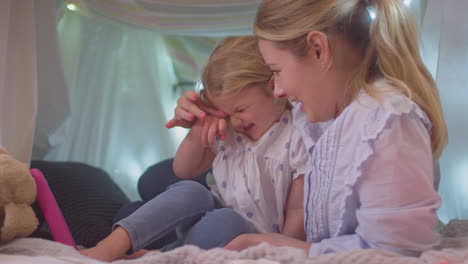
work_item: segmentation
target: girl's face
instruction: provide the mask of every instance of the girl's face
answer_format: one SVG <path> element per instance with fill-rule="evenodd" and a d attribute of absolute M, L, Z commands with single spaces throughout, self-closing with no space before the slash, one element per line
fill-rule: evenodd
<path fill-rule="evenodd" d="M 282 115 L 286 107 L 286 102 L 282 100 L 278 100 L 273 96 L 266 93 L 264 86 L 253 86 L 245 89 L 238 93 L 230 93 L 217 96 L 209 96 L 209 100 L 214 106 L 228 115 L 228 125 L 236 131 L 244 134 L 254 141 L 260 139 L 274 123 L 278 121 Z"/>
<path fill-rule="evenodd" d="M 274 82 L 274 96 L 279 97 L 288 96 L 294 100 L 301 102 L 301 109 L 306 115 L 310 122 L 319 122 L 326 121 L 332 118 L 336 115 L 337 104 L 336 95 L 327 85 L 323 80 L 332 76 L 326 76 L 327 72 L 323 64 L 317 58 L 315 52 L 311 51 L 305 56 L 301 58 L 293 55 L 289 50 L 279 48 L 273 41 L 265 40 L 259 40 L 259 48 L 265 60 L 273 74 Z"/>

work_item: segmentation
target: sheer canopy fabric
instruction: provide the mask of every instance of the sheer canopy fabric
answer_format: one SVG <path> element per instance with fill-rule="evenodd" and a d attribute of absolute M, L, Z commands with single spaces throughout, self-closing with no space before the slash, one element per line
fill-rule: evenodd
<path fill-rule="evenodd" d="M 221 36 L 245 34 L 251 30 L 255 14 L 260 1 L 256 0 L 183 0 L 110 0 L 106 1 L 86 0 L 76 0 L 71 2 L 76 4 L 78 8 L 90 15 L 104 16 L 118 21 L 145 28 L 162 33 L 189 36 Z"/>
<path fill-rule="evenodd" d="M 31 156 L 34 129 L 37 110 L 37 88 L 36 45 L 36 36 L 34 8 L 34 0 L 26 0 L 22 1 L 10 0 L 2 0 L 0 3 L 0 146 L 4 147 L 17 159 L 28 164 Z"/>
<path fill-rule="evenodd" d="M 443 199 L 442 207 L 439 211 L 439 216 L 444 223 L 454 218 L 468 219 L 468 95 L 468 18 L 466 14 L 468 4 L 467 0 L 448 0 L 444 1 L 434 0 L 428 0 L 422 27 L 422 53 L 424 61 L 436 80 L 439 90 L 449 133 L 449 142 L 441 158 L 441 179 L 439 191 Z"/>
<path fill-rule="evenodd" d="M 138 178 L 148 166 L 174 155 L 178 143 L 175 133 L 163 127 L 172 115 L 176 96 L 171 88 L 177 81 L 174 72 L 174 67 L 162 35 L 149 31 L 112 22 L 86 17 L 74 12 L 65 12 L 59 23 L 59 33 L 65 70 L 69 86 L 71 112 L 69 117 L 55 133 L 50 136 L 52 147 L 44 158 L 48 160 L 67 160 L 83 162 L 106 170 L 131 199 L 138 199 L 136 184 Z"/>

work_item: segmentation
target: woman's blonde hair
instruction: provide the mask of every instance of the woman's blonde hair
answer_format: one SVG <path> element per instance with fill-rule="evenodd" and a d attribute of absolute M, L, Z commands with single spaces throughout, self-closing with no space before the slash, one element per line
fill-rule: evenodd
<path fill-rule="evenodd" d="M 229 37 L 224 39 L 219 43 L 210 56 L 202 74 L 201 80 L 205 90 L 212 95 L 217 95 L 234 92 L 239 92 L 243 89 L 259 85 L 263 86 L 266 93 L 272 95 L 272 90 L 267 88 L 271 73 L 260 52 L 258 46 L 257 38 L 254 36 L 239 36 L 235 37 Z"/>
<path fill-rule="evenodd" d="M 385 77 L 394 85 L 401 88 L 407 96 L 413 100 L 428 116 L 432 123 L 431 145 L 434 159 L 439 158 L 447 141 L 447 130 L 436 85 L 427 69 L 424 65 L 419 54 L 418 31 L 414 19 L 407 8 L 402 4 L 401 0 L 264 0 L 258 9 L 254 30 L 258 37 L 276 42 L 280 48 L 286 48 L 299 57 L 307 54 L 308 48 L 306 37 L 309 31 L 321 31 L 331 38 L 335 34 L 339 34 L 362 52 L 363 58 L 353 83 L 353 87 L 361 87 L 373 96 L 377 93 L 376 88 L 371 84 L 379 77 Z M 376 13 L 375 19 L 370 18 L 369 9 Z"/>

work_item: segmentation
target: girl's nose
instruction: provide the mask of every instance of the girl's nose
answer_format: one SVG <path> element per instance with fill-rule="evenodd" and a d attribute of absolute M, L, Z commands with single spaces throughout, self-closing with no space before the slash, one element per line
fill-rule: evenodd
<path fill-rule="evenodd" d="M 241 120 L 237 117 L 235 115 L 231 115 L 229 120 L 231 124 L 232 127 L 237 127 L 241 125 Z"/>

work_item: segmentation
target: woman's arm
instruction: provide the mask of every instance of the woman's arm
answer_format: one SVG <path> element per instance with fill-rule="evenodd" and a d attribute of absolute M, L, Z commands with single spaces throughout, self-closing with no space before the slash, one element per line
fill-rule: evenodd
<path fill-rule="evenodd" d="M 404 255 L 417 256 L 423 251 L 431 248 L 439 243 L 439 236 L 434 230 L 438 220 L 436 212 L 440 205 L 440 198 L 433 186 L 433 163 L 430 139 L 429 133 L 420 118 L 415 115 L 405 114 L 394 117 L 373 143 L 373 153 L 363 165 L 363 172 L 354 188 L 359 196 L 359 206 L 356 210 L 357 227 L 353 234 L 329 238 L 313 244 L 310 252 L 312 256 L 327 253 L 338 252 L 368 248 L 383 248 Z"/>
<path fill-rule="evenodd" d="M 224 248 L 231 250 L 239 251 L 262 243 L 267 243 L 276 246 L 289 246 L 304 250 L 307 255 L 310 249 L 310 244 L 304 241 L 306 239 L 304 228 L 303 191 L 304 175 L 300 175 L 294 180 L 293 180 L 289 189 L 286 205 L 285 214 L 285 222 L 283 227 L 282 234 L 275 233 L 253 234 L 244 234 L 240 235 L 226 245 Z"/>
<path fill-rule="evenodd" d="M 304 210 L 303 206 L 304 188 L 304 175 L 302 174 L 295 179 L 291 182 L 288 193 L 286 202 L 285 213 L 285 219 L 282 231 L 281 233 L 284 235 L 301 240 L 306 240 L 306 236 L 304 228 Z"/>
<path fill-rule="evenodd" d="M 310 250 L 311 245 L 304 241 L 292 238 L 281 234 L 275 233 L 265 233 L 261 234 L 243 234 L 238 236 L 233 240 L 227 244 L 224 248 L 229 250 L 240 251 L 247 248 L 263 243 L 267 243 L 274 246 L 287 246 L 297 248 L 303 250 L 307 255 Z"/>
<path fill-rule="evenodd" d="M 359 184 L 355 186 L 359 195 L 360 208 L 356 212 L 358 226 L 354 233 L 329 238 L 308 246 L 306 242 L 294 239 L 278 234 L 247 234 L 239 236 L 224 247 L 233 250 L 239 250 L 265 242 L 279 246 L 291 246 L 308 251 L 310 256 L 368 248 L 380 248 L 388 250 L 404 255 L 417 256 L 423 251 L 430 249 L 439 243 L 439 235 L 433 230 L 438 221 L 436 212 L 440 205 L 440 198 L 433 186 L 433 176 L 432 153 L 428 133 L 423 124 L 413 117 L 403 115 L 394 119 L 389 128 L 382 132 L 374 143 L 374 154 L 367 160 L 364 173 L 359 179 Z"/>

